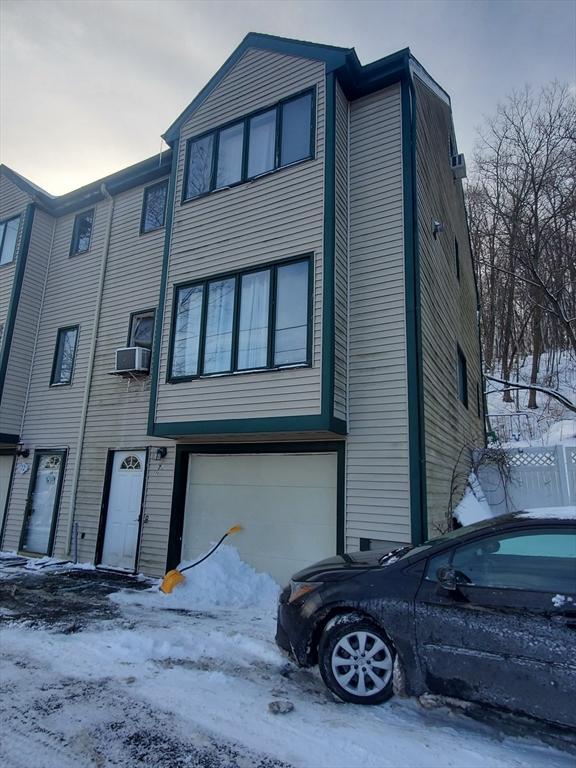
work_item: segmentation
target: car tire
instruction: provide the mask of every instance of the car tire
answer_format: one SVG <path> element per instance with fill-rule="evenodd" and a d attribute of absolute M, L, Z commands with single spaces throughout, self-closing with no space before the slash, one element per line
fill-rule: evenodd
<path fill-rule="evenodd" d="M 349 615 L 343 615 L 331 620 L 324 629 L 318 648 L 319 666 L 322 677 L 328 688 L 341 699 L 347 702 L 365 705 L 380 704 L 393 696 L 393 675 L 395 652 L 392 644 L 382 629 L 364 617 Z"/>

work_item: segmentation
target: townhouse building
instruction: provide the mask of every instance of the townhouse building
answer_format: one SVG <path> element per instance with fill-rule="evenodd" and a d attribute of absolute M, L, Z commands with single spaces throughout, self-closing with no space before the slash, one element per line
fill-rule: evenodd
<path fill-rule="evenodd" d="M 0 166 L 0 497 L 2 550 L 84 561 L 154 575 L 202 552 L 234 523 L 244 528 L 234 541 L 245 561 L 283 581 L 308 562 L 348 550 L 419 543 L 445 525 L 451 503 L 462 489 L 454 479 L 466 472 L 470 449 L 483 444 L 483 407 L 476 290 L 462 188 L 463 158 L 457 152 L 449 97 L 406 49 L 363 67 L 352 50 L 250 33 L 163 136 L 169 148 L 160 155 L 62 196 L 53 197 L 6 166 Z"/>

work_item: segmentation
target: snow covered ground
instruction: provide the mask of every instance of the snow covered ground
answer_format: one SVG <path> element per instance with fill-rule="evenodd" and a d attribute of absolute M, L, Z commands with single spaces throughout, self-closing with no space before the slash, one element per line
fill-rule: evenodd
<path fill-rule="evenodd" d="M 186 585 L 168 597 L 140 582 L 107 598 L 96 573 L 88 571 L 55 574 L 13 572 L 0 583 L 2 675 L 0 764 L 9 768 L 123 767 L 168 768 L 231 766 L 269 768 L 286 764 L 305 767 L 450 768 L 530 767 L 565 768 L 573 765 L 574 756 L 531 739 L 511 735 L 510 727 L 486 725 L 445 707 L 426 709 L 414 700 L 396 698 L 383 706 L 366 708 L 339 702 L 327 691 L 316 670 L 298 670 L 274 645 L 276 585 L 240 562 L 234 550 L 223 548 L 203 569 L 189 570 Z M 290 701 L 295 708 L 287 714 L 271 714 L 269 704 L 274 701 Z"/>
<path fill-rule="evenodd" d="M 545 446 L 562 444 L 567 445 L 576 445 L 576 415 L 555 400 L 542 393 L 537 393 L 538 409 L 527 409 L 529 390 L 512 390 L 513 403 L 505 403 L 502 399 L 502 386 L 486 380 L 487 390 L 487 404 L 492 428 L 499 436 L 503 447 Z M 556 390 L 573 402 L 576 401 L 576 361 L 567 352 L 557 353 L 558 361 L 557 365 L 558 373 L 554 375 L 547 373 L 547 369 L 552 367 L 549 353 L 542 355 L 538 383 L 545 387 Z M 528 356 L 520 367 L 511 374 L 511 379 L 529 383 L 532 357 Z M 500 369 L 495 369 L 494 376 L 500 376 Z"/>

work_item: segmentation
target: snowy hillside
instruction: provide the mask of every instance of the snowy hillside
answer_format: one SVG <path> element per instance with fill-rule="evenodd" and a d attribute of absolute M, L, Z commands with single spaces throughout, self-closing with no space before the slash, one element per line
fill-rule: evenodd
<path fill-rule="evenodd" d="M 542 393 L 538 393 L 537 398 L 538 409 L 527 409 L 529 390 L 516 390 L 512 391 L 513 403 L 505 403 L 502 399 L 502 387 L 494 382 L 486 381 L 488 412 L 491 432 L 495 432 L 502 446 L 519 447 L 576 443 L 576 415 L 558 402 Z M 538 382 L 542 386 L 558 391 L 572 401 L 576 401 L 576 360 L 565 353 L 542 354 Z M 512 380 L 529 383 L 532 359 L 529 355 L 511 376 Z M 497 368 L 492 374 L 499 377 L 502 373 Z"/>

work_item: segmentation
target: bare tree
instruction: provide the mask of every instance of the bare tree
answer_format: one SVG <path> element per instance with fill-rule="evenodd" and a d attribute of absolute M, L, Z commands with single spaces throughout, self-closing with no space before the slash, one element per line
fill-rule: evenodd
<path fill-rule="evenodd" d="M 515 362 L 527 355 L 532 355 L 528 407 L 536 408 L 542 353 L 568 349 L 576 358 L 576 103 L 568 89 L 555 82 L 536 93 L 527 87 L 509 97 L 485 127 L 476 150 L 474 171 L 467 191 L 472 245 L 475 253 L 481 302 L 484 360 L 491 373 L 499 360 L 502 382 L 511 383 Z M 511 402 L 511 388 L 504 388 L 504 400 Z"/>

